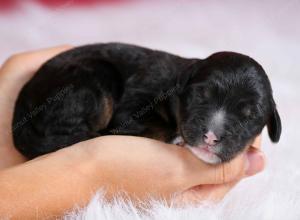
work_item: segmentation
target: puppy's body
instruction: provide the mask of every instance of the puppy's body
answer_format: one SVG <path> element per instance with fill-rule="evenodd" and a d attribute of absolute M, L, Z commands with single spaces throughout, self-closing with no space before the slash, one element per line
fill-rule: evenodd
<path fill-rule="evenodd" d="M 111 134 L 144 136 L 168 142 L 183 142 L 197 155 L 208 162 L 215 163 L 230 160 L 239 152 L 261 131 L 265 124 L 269 124 L 270 137 L 274 141 L 278 141 L 280 133 L 280 120 L 273 101 L 271 88 L 267 77 L 260 65 L 250 58 L 240 54 L 225 52 L 216 54 L 204 60 L 196 59 L 188 59 L 167 53 L 131 45 L 115 43 L 84 46 L 76 48 L 59 55 L 47 62 L 23 88 L 16 103 L 13 125 L 14 142 L 18 150 L 28 157 L 32 158 L 94 137 Z"/>

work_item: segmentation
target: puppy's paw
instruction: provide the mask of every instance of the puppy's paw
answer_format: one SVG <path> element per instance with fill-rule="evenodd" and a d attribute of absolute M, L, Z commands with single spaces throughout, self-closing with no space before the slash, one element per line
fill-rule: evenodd
<path fill-rule="evenodd" d="M 178 136 L 172 140 L 171 143 L 179 146 L 184 146 L 185 143 L 182 137 L 180 136 Z"/>

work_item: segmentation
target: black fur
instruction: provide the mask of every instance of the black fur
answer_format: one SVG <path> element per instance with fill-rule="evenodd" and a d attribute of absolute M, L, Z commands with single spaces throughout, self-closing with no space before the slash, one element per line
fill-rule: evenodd
<path fill-rule="evenodd" d="M 214 54 L 206 59 L 188 59 L 164 52 L 126 44 L 116 43 L 98 44 L 79 47 L 63 53 L 46 62 L 29 82 L 24 86 L 17 100 L 13 120 L 13 137 L 16 148 L 27 157 L 31 158 L 51 152 L 78 142 L 99 136 L 111 134 L 133 135 L 149 137 L 168 142 L 180 134 L 190 146 L 196 146 L 202 142 L 202 138 L 208 126 L 210 115 L 218 109 L 226 110 L 226 119 L 222 128 L 214 128 L 221 141 L 222 150 L 219 156 L 224 162 L 231 159 L 245 147 L 263 128 L 267 123 L 269 133 L 272 141 L 276 142 L 280 139 L 281 127 L 280 119 L 272 95 L 271 86 L 267 76 L 261 66 L 248 56 L 231 52 L 222 52 Z"/>

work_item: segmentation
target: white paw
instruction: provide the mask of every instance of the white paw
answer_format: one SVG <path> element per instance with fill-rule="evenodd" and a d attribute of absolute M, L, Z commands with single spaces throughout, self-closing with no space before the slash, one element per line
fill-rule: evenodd
<path fill-rule="evenodd" d="M 182 137 L 180 136 L 178 136 L 172 140 L 171 143 L 176 145 L 183 146 L 184 146 L 185 143 Z"/>

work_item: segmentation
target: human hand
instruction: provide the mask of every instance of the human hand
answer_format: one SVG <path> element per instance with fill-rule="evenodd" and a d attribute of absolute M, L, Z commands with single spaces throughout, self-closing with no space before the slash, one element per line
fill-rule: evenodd
<path fill-rule="evenodd" d="M 95 188 L 105 187 L 109 198 L 121 191 L 126 192 L 131 198 L 136 197 L 140 199 L 150 196 L 155 197 L 171 198 L 175 194 L 175 202 L 180 204 L 193 201 L 197 202 L 208 199 L 213 200 L 218 200 L 224 197 L 229 190 L 238 182 L 245 177 L 253 175 L 261 171 L 264 167 L 264 156 L 260 149 L 260 136 L 258 136 L 253 144 L 244 152 L 228 163 L 213 166 L 205 163 L 194 156 L 191 152 L 184 148 L 150 139 L 138 137 L 124 136 L 105 136 L 77 144 L 78 146 L 83 145 L 92 152 L 90 157 L 99 162 L 93 166 L 98 167 L 96 172 L 101 172 L 101 175 L 94 174 L 95 178 Z"/>
<path fill-rule="evenodd" d="M 23 86 L 33 75 L 40 66 L 46 61 L 52 57 L 62 52 L 71 48 L 71 46 L 65 45 L 52 48 L 16 54 L 7 59 L 0 69 L 0 92 L 1 96 L 0 103 L 1 120 L 0 129 L 0 170 L 7 167 L 20 163 L 27 161 L 15 148 L 13 144 L 12 133 L 12 121 L 13 113 L 15 102 L 20 91 Z"/>
<path fill-rule="evenodd" d="M 246 177 L 252 176 L 260 172 L 264 169 L 265 163 L 265 157 L 261 150 L 261 135 L 259 135 L 250 146 L 246 148 L 245 152 L 237 158 L 229 162 L 230 163 L 220 164 L 219 167 L 215 167 L 216 171 L 216 180 L 219 176 L 219 178 L 225 180 L 219 184 L 217 180 L 214 184 L 204 184 L 195 186 L 188 189 L 178 194 L 173 203 L 182 204 L 187 203 L 189 204 L 194 202 L 196 203 L 200 201 L 207 200 L 216 201 L 220 200 L 227 195 L 228 192 L 241 180 Z M 242 159 L 246 159 L 244 166 L 245 171 L 243 173 L 241 168 L 238 164 L 239 157 L 245 157 Z M 231 180 L 227 181 L 228 177 L 228 173 L 233 173 Z M 239 174 L 234 178 L 234 173 Z M 242 172 L 238 172 L 239 169 Z"/>
<path fill-rule="evenodd" d="M 105 189 L 107 199 L 113 198 L 121 192 L 125 192 L 133 201 L 147 200 L 149 198 L 165 198 L 169 203 L 175 194 L 175 203 L 181 205 L 186 202 L 202 201 L 208 199 L 220 199 L 242 178 L 256 173 L 262 170 L 264 158 L 254 151 L 248 163 L 244 153 L 228 163 L 215 166 L 206 164 L 194 156 L 189 150 L 147 138 L 127 136 L 104 136 L 94 139 L 88 140 L 46 155 L 16 166 L 0 171 L 0 217 L 9 216 L 16 219 L 22 219 L 45 218 L 62 216 L 66 212 L 71 210 L 76 206 L 83 206 L 87 204 L 91 197 L 99 189 Z"/>

